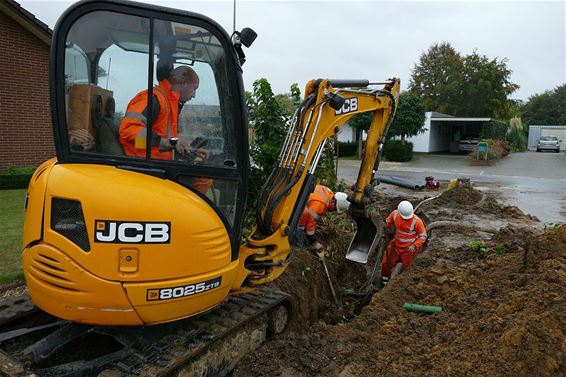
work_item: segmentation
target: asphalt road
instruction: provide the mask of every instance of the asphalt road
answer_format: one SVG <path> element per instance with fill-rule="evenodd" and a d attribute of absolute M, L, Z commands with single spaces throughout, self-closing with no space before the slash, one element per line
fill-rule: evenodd
<path fill-rule="evenodd" d="M 405 163 L 383 162 L 380 167 L 380 175 L 401 177 L 424 183 L 424 176 L 434 176 L 437 180 L 444 181 L 460 177 L 468 177 L 477 186 L 499 191 L 509 204 L 518 206 L 524 212 L 537 216 L 540 220 L 546 223 L 566 223 L 566 156 L 563 152 L 558 154 L 549 152 L 540 153 L 532 152 L 514 153 L 501 160 L 494 166 L 471 167 L 469 157 L 460 155 L 417 155 L 412 162 Z M 360 161 L 350 160 L 338 160 L 338 178 L 350 183 L 354 183 L 358 173 Z"/>

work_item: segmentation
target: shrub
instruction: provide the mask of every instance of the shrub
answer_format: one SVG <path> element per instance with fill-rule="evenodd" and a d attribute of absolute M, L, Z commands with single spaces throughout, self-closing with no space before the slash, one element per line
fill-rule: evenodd
<path fill-rule="evenodd" d="M 510 149 L 508 144 L 505 140 L 484 139 L 480 141 L 483 143 L 487 143 L 488 147 L 488 160 L 495 160 L 506 156 L 510 153 Z M 471 154 L 473 159 L 478 159 L 477 149 L 477 145 L 473 150 Z M 484 155 L 480 153 L 480 160 L 484 159 Z"/>
<path fill-rule="evenodd" d="M 505 123 L 497 121 L 492 120 L 492 121 L 485 125 L 480 136 L 483 139 L 490 139 L 505 140 L 507 132 L 508 127 Z"/>
<path fill-rule="evenodd" d="M 338 142 L 338 156 L 341 157 L 351 156 L 355 156 L 357 148 L 357 143 L 353 142 Z"/>
<path fill-rule="evenodd" d="M 412 160 L 413 150 L 413 144 L 402 140 L 387 140 L 384 145 L 383 155 L 388 161 L 404 162 Z"/>
<path fill-rule="evenodd" d="M 4 173 L 0 175 L 0 189 L 14 189 L 27 188 L 32 175 L 35 169 L 33 166 L 19 167 L 12 166 L 8 167 Z"/>

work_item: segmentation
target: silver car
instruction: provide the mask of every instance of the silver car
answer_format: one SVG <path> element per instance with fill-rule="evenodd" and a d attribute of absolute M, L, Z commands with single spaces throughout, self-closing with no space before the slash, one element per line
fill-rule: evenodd
<path fill-rule="evenodd" d="M 479 135 L 468 134 L 464 134 L 460 140 L 459 139 L 458 148 L 459 152 L 471 152 L 479 142 L 481 140 L 480 139 Z"/>
<path fill-rule="evenodd" d="M 539 152 L 543 150 L 552 150 L 558 153 L 560 150 L 560 144 L 563 140 L 559 140 L 557 136 L 552 136 L 546 135 L 548 136 L 543 136 L 538 140 L 537 147 L 537 152 Z"/>

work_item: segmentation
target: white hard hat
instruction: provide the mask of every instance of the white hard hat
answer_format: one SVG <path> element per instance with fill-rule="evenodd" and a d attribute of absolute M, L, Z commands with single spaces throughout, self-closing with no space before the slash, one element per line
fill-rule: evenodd
<path fill-rule="evenodd" d="M 400 202 L 398 206 L 398 211 L 402 218 L 405 219 L 409 219 L 413 216 L 414 210 L 412 204 L 408 201 L 404 201 Z"/>
<path fill-rule="evenodd" d="M 350 204 L 347 199 L 347 194 L 343 192 L 337 192 L 333 195 L 336 201 L 336 212 L 340 212 L 348 210 Z"/>

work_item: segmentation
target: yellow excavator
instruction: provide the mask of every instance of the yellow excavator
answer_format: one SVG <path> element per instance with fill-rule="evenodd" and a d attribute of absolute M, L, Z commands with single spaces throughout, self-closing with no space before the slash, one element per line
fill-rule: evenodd
<path fill-rule="evenodd" d="M 307 82 L 302 102 L 293 117 L 278 162 L 259 194 L 256 228 L 242 245 L 241 240 L 250 166 L 246 106 L 242 74 L 245 57 L 241 46 L 249 47 L 257 35 L 249 28 L 230 36 L 215 21 L 194 13 L 123 1 L 94 0 L 73 5 L 58 21 L 53 37 L 50 75 L 53 127 L 57 157 L 42 164 L 31 179 L 26 200 L 25 213 L 23 265 L 27 289 L 36 306 L 58 318 L 87 325 L 132 326 L 170 322 L 204 312 L 224 302 L 227 297 L 265 287 L 283 273 L 293 257 L 297 225 L 307 199 L 315 184 L 314 172 L 326 142 L 354 115 L 367 112 L 373 113 L 359 176 L 348 201 L 359 228 L 352 248 L 371 249 L 377 231 L 365 214 L 365 206 L 376 182 L 375 177 L 386 132 L 393 119 L 400 89 L 398 78 L 384 81 L 319 79 Z M 180 106 L 177 121 L 168 141 L 170 146 L 181 140 L 208 152 L 205 159 L 177 155 L 169 159 L 156 158 L 151 151 L 156 147 L 153 128 L 155 113 L 143 111 L 146 129 L 135 144 L 146 151 L 140 156 L 128 156 L 120 145 L 120 126 L 124 118 L 135 116 L 128 112 L 128 104 L 140 92 L 147 91 L 147 110 L 161 80 L 180 65 L 190 67 L 200 78 L 195 97 Z M 197 182 L 209 182 L 205 191 Z"/>

